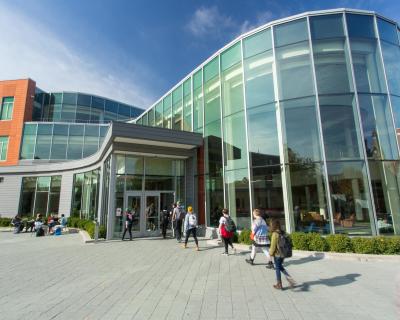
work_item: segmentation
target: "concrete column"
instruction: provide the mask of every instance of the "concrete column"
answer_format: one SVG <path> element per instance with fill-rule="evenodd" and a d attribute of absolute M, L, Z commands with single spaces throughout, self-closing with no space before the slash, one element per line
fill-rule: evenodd
<path fill-rule="evenodd" d="M 108 213 L 107 226 L 107 240 L 108 240 L 113 238 L 115 214 L 115 193 L 116 171 L 116 156 L 115 154 L 111 154 L 110 165 L 110 179 L 108 197 L 108 210 L 107 215 Z"/>

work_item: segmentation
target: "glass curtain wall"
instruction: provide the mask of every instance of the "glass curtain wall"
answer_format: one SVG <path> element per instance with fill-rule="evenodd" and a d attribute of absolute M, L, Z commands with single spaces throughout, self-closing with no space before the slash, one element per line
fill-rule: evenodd
<path fill-rule="evenodd" d="M 97 217 L 98 200 L 99 190 L 99 177 L 100 169 L 94 169 L 94 170 L 82 173 L 75 174 L 74 177 L 73 187 L 72 204 L 72 209 L 71 216 L 75 217 L 79 217 L 80 219 L 93 220 Z"/>
<path fill-rule="evenodd" d="M 59 205 L 61 186 L 61 176 L 43 176 L 39 177 L 22 177 L 22 184 L 19 208 L 19 215 L 27 217 L 31 217 L 38 214 L 45 216 L 52 214 L 58 215 L 59 209 Z"/>

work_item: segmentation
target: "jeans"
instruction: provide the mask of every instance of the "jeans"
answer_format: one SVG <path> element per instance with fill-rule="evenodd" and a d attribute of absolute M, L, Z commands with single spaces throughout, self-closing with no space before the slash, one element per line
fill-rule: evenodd
<path fill-rule="evenodd" d="M 182 236 L 182 220 L 177 220 L 175 221 L 176 225 L 176 229 L 175 227 L 176 233 L 176 238 L 179 242 L 181 240 Z"/>
<path fill-rule="evenodd" d="M 274 256 L 275 269 L 276 273 L 276 277 L 278 282 L 281 282 L 281 272 L 287 277 L 289 277 L 289 274 L 283 266 L 284 258 L 276 256 Z"/>
<path fill-rule="evenodd" d="M 125 235 L 128 230 L 130 236 L 130 240 L 132 240 L 132 224 L 128 224 L 127 228 L 126 226 L 122 237 L 122 241 L 125 237 Z"/>
<path fill-rule="evenodd" d="M 195 242 L 196 244 L 196 246 L 198 246 L 197 231 L 197 229 L 196 228 L 193 228 L 186 230 L 185 245 L 186 247 L 190 234 L 192 234 Z"/>
<path fill-rule="evenodd" d="M 232 238 L 229 238 L 221 237 L 224 243 L 225 251 L 225 253 L 228 253 L 228 245 L 230 245 L 233 250 Z"/>
<path fill-rule="evenodd" d="M 167 222 L 163 222 L 161 225 L 162 231 L 162 235 L 164 239 L 166 238 L 166 234 L 168 225 L 168 220 Z"/>

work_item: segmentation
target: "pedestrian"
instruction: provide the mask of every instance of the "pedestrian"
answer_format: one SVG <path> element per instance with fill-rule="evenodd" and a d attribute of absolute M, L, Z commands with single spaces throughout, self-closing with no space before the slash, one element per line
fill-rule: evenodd
<path fill-rule="evenodd" d="M 273 219 L 271 222 L 271 243 L 269 252 L 270 256 L 274 257 L 274 259 L 276 274 L 277 283 L 272 286 L 276 289 L 282 290 L 281 271 L 284 275 L 292 288 L 296 283 L 283 266 L 285 256 L 285 252 L 282 252 L 286 246 L 288 239 L 285 235 L 285 232 L 281 228 L 280 221 L 277 219 Z"/>
<path fill-rule="evenodd" d="M 273 265 L 271 257 L 269 253 L 270 242 L 268 236 L 268 227 L 266 223 L 260 210 L 255 208 L 253 211 L 253 217 L 254 219 L 252 225 L 252 234 L 253 238 L 252 249 L 249 259 L 245 259 L 246 262 L 252 265 L 254 264 L 254 260 L 257 252 L 260 248 L 268 258 L 268 263 L 267 268 L 272 269 Z"/>
<path fill-rule="evenodd" d="M 34 224 L 35 226 L 36 237 L 40 237 L 45 235 L 45 233 L 43 227 L 42 215 L 39 213 L 38 215 L 37 213 L 37 217 Z"/>
<path fill-rule="evenodd" d="M 196 245 L 196 251 L 200 251 L 198 243 L 197 234 L 197 229 L 198 223 L 197 218 L 191 206 L 188 206 L 188 211 L 185 217 L 184 222 L 184 226 L 185 242 L 183 246 L 183 248 L 187 248 L 187 244 L 191 233 L 192 234 Z"/>
<path fill-rule="evenodd" d="M 166 235 L 167 229 L 169 222 L 170 218 L 170 214 L 165 206 L 161 213 L 161 221 L 162 235 L 164 239 L 166 239 Z"/>
<path fill-rule="evenodd" d="M 173 211 L 173 218 L 172 218 L 175 223 L 175 230 L 176 238 L 179 243 L 182 241 L 182 224 L 183 220 L 185 217 L 185 213 L 183 209 L 180 204 L 182 204 L 178 201 L 176 204 L 176 206 Z"/>
<path fill-rule="evenodd" d="M 23 229 L 24 226 L 23 225 L 21 217 L 18 215 L 17 215 L 12 219 L 11 223 L 14 227 L 14 234 L 20 233 Z"/>
<path fill-rule="evenodd" d="M 127 207 L 126 211 L 126 215 L 125 226 L 124 231 L 122 237 L 122 241 L 124 241 L 124 238 L 127 231 L 129 232 L 130 240 L 131 242 L 132 240 L 132 232 L 133 220 L 133 216 L 130 210 Z"/>
<path fill-rule="evenodd" d="M 230 246 L 235 254 L 236 254 L 236 250 L 233 245 L 232 241 L 236 227 L 233 220 L 229 215 L 229 210 L 225 208 L 222 210 L 223 216 L 220 218 L 219 223 L 219 232 L 224 243 L 225 251 L 221 254 L 226 255 L 228 255 L 228 246 Z"/>

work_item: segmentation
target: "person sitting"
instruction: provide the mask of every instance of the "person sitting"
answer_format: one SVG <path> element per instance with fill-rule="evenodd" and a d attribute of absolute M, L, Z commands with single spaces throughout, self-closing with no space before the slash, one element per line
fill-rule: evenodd
<path fill-rule="evenodd" d="M 47 220 L 48 230 L 48 234 L 52 234 L 53 230 L 53 228 L 55 225 L 55 220 L 53 214 L 50 214 L 50 215 Z"/>
<path fill-rule="evenodd" d="M 12 219 L 11 223 L 14 227 L 14 234 L 16 234 L 20 233 L 23 229 L 23 227 L 24 227 L 20 216 L 18 215 L 17 215 Z"/>
<path fill-rule="evenodd" d="M 62 229 L 65 229 L 67 226 L 67 219 L 64 214 L 61 214 L 61 218 L 59 219 L 59 223 Z"/>
<path fill-rule="evenodd" d="M 43 226 L 42 215 L 38 213 L 37 218 L 35 221 L 35 227 L 36 235 L 37 237 L 44 236 L 44 231 Z"/>

